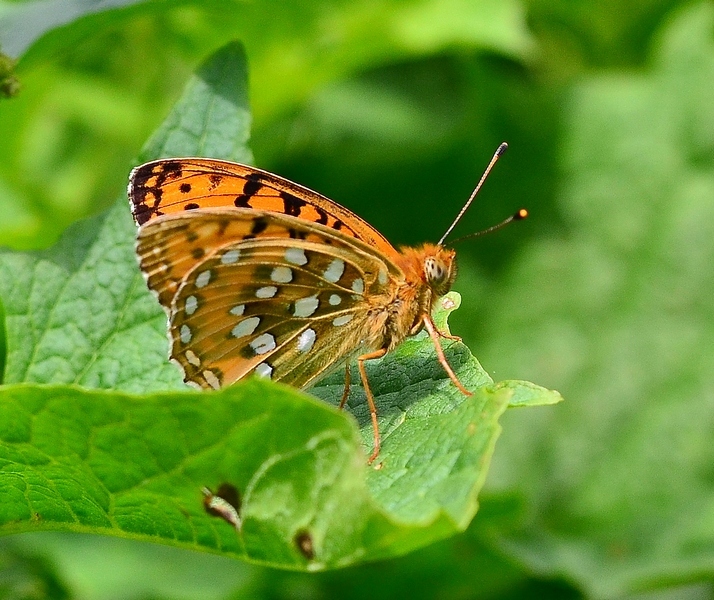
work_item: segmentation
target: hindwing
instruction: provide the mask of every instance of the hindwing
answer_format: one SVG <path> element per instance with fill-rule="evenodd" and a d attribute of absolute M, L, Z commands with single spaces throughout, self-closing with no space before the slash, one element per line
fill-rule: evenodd
<path fill-rule="evenodd" d="M 208 209 L 192 213 L 180 213 L 147 223 L 140 229 L 137 246 L 142 268 L 149 285 L 169 314 L 171 357 L 182 367 L 186 381 L 205 387 L 220 388 L 252 372 L 299 387 L 306 386 L 339 361 L 355 353 L 364 343 L 369 327 L 371 300 L 390 294 L 390 281 L 403 280 L 404 274 L 371 246 L 328 227 L 280 214 L 244 209 Z"/>

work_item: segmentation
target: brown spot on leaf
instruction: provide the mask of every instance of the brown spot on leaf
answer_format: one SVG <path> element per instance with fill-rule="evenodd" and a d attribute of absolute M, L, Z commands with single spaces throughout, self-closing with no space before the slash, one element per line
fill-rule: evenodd
<path fill-rule="evenodd" d="M 241 525 L 240 512 L 241 504 L 239 492 L 236 487 L 231 484 L 225 482 L 220 484 L 215 494 L 211 492 L 209 488 L 203 488 L 203 503 L 205 511 L 210 515 L 221 518 L 234 526 L 235 530 L 240 530 Z"/>
<path fill-rule="evenodd" d="M 299 530 L 294 537 L 294 543 L 301 554 L 308 560 L 313 560 L 315 557 L 315 550 L 312 536 L 308 530 Z"/>

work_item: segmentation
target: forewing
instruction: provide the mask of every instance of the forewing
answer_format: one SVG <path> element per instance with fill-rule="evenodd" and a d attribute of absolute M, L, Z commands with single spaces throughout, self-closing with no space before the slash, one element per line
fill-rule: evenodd
<path fill-rule="evenodd" d="M 397 252 L 381 234 L 359 217 L 344 207 L 309 189 L 273 174 L 250 166 L 212 159 L 188 158 L 177 158 L 149 162 L 134 169 L 130 176 L 128 192 L 132 207 L 132 212 L 137 224 L 142 225 L 159 216 L 209 208 L 234 208 L 253 209 L 284 214 L 312 223 L 317 223 L 338 231 L 346 236 L 356 238 L 374 247 L 386 256 L 393 257 Z"/>

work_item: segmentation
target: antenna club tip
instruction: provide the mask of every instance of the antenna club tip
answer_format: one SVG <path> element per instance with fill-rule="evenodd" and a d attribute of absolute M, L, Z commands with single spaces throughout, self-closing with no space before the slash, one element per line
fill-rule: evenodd
<path fill-rule="evenodd" d="M 502 155 L 503 155 L 508 148 L 508 143 L 504 142 L 499 145 L 499 146 L 496 152 L 496 155 L 500 157 Z"/>
<path fill-rule="evenodd" d="M 521 220 L 527 218 L 529 215 L 528 210 L 524 208 L 520 208 L 514 215 L 514 220 Z"/>

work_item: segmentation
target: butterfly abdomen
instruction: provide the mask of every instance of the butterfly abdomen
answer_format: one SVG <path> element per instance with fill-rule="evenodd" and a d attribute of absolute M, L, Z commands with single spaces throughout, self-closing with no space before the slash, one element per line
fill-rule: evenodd
<path fill-rule="evenodd" d="M 421 328 L 420 315 L 426 310 L 430 310 L 432 293 L 429 287 L 422 282 L 408 275 L 399 279 L 391 278 L 390 283 L 382 293 L 372 295 L 369 299 L 370 308 L 366 322 L 369 326 L 368 330 L 369 334 L 365 337 L 365 348 L 371 350 L 383 349 L 390 351 L 406 338 L 418 332 Z"/>

